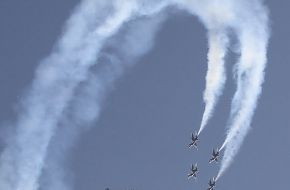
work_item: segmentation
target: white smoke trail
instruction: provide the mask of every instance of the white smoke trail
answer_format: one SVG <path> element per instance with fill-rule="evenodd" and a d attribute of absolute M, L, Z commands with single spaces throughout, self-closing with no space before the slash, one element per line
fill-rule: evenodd
<path fill-rule="evenodd" d="M 208 69 L 206 79 L 206 88 L 204 92 L 205 111 L 204 112 L 200 128 L 198 132 L 198 136 L 200 134 L 207 124 L 212 114 L 217 103 L 219 97 L 222 93 L 223 88 L 226 80 L 225 65 L 224 59 L 227 52 L 228 39 L 226 31 L 222 30 L 223 31 L 209 31 L 208 38 L 209 42 L 208 63 Z"/>
<path fill-rule="evenodd" d="M 105 41 L 116 33 L 124 23 L 137 14 L 142 16 L 157 13 L 168 5 L 163 1 L 152 8 L 148 2 L 137 5 L 137 1 L 131 0 L 100 1 L 84 0 L 74 13 L 68 22 L 66 31 L 52 54 L 44 60 L 38 69 L 36 77 L 28 95 L 23 102 L 24 111 L 20 114 L 16 128 L 16 135 L 3 152 L 1 156 L 0 169 L 0 189 L 11 190 L 35 190 L 39 188 L 38 179 L 43 168 L 48 146 L 64 111 L 67 107 L 74 95 L 75 90 L 79 84 L 87 78 L 89 69 L 95 63 L 99 53 Z M 95 19 L 99 18 L 102 22 L 98 23 Z M 137 53 L 136 50 L 128 50 Z M 109 12 L 112 8 L 114 11 Z"/>
<path fill-rule="evenodd" d="M 64 112 L 74 97 L 76 88 L 88 78 L 89 70 L 96 62 L 98 55 L 107 39 L 116 34 L 122 25 L 138 13 L 142 15 L 149 15 L 157 13 L 169 4 L 174 2 L 199 17 L 210 32 L 225 29 L 229 26 L 234 26 L 240 34 L 242 58 L 238 70 L 238 91 L 243 93 L 235 96 L 233 105 L 240 105 L 243 109 L 237 108 L 239 119 L 235 119 L 235 126 L 246 121 L 250 120 L 259 91 L 257 89 L 263 81 L 264 62 L 259 59 L 261 63 L 259 67 L 248 64 L 247 58 L 256 62 L 256 55 L 249 53 L 246 41 L 251 37 L 255 38 L 256 42 L 260 43 L 259 37 L 263 39 L 263 35 L 256 37 L 256 28 L 249 24 L 252 20 L 248 11 L 252 8 L 242 9 L 238 4 L 247 6 L 247 2 L 224 0 L 222 7 L 220 1 L 216 0 L 207 1 L 187 0 L 166 0 L 162 1 L 150 0 L 146 1 L 128 0 L 83 0 L 81 4 L 74 12 L 67 24 L 65 32 L 51 55 L 43 61 L 37 70 L 33 84 L 22 104 L 23 109 L 19 116 L 16 126 L 16 134 L 5 149 L 0 158 L 0 189 L 11 190 L 35 190 L 39 188 L 38 180 L 43 168 L 48 146 L 62 117 Z M 232 139 L 242 139 L 237 135 L 243 127 L 233 127 L 226 141 L 227 147 L 222 167 L 224 171 L 228 166 L 236 152 L 229 148 L 232 143 L 238 148 L 240 144 Z M 226 41 L 226 34 L 220 33 L 223 35 L 215 37 L 223 42 L 217 46 L 226 48 Z M 219 96 L 223 84 L 218 83 L 212 86 L 217 89 L 210 92 Z M 236 22 L 236 12 L 248 15 L 247 20 L 240 20 Z M 218 56 L 222 61 L 227 49 L 223 49 Z M 264 56 L 266 44 L 262 43 L 260 55 Z M 253 51 L 260 50 L 256 48 L 257 43 L 249 44 L 254 46 Z M 250 32 L 246 32 L 247 26 L 251 26 Z M 223 66 L 218 70 L 220 75 L 223 71 Z M 243 75 L 252 79 L 246 81 Z M 97 114 L 92 114 L 91 118 L 95 118 Z M 250 94 L 247 90 L 256 91 Z M 239 101 L 245 97 L 247 101 Z M 226 155 L 230 155 L 230 159 L 226 159 Z M 214 107 L 214 103 L 207 107 Z M 242 116 L 241 111 L 247 113 Z M 253 85 L 252 78 L 256 80 Z M 261 25 L 258 18 L 258 26 Z M 222 76 L 218 80 L 223 81 Z M 256 14 L 252 13 L 254 19 Z M 256 6 L 257 10 L 262 11 Z"/>
<path fill-rule="evenodd" d="M 23 109 L 18 119 L 15 137 L 5 149 L 1 156 L 0 163 L 0 189 L 11 190 L 34 190 L 38 189 L 38 179 L 41 173 L 43 167 L 48 145 L 56 127 L 58 121 L 71 98 L 72 98 L 74 90 L 79 83 L 86 78 L 89 67 L 94 63 L 102 45 L 106 39 L 117 32 L 121 25 L 129 19 L 137 8 L 135 1 L 114 1 L 113 6 L 116 11 L 106 18 L 104 23 L 99 26 L 96 31 L 91 31 L 95 23 L 94 19 L 98 17 L 98 8 L 107 6 L 110 3 L 88 0 L 86 0 L 77 8 L 67 26 L 67 30 L 54 52 L 47 58 L 43 61 L 37 71 L 36 76 L 28 95 L 23 102 Z"/>
<path fill-rule="evenodd" d="M 236 69 L 237 83 L 237 89 L 232 104 L 231 116 L 229 121 L 230 127 L 225 141 L 221 149 L 225 148 L 224 156 L 223 157 L 220 170 L 217 176 L 217 179 L 222 176 L 225 171 L 229 167 L 238 151 L 244 139 L 250 128 L 251 120 L 257 105 L 257 101 L 261 92 L 264 79 L 264 70 L 266 66 L 266 57 L 269 34 L 268 23 L 268 14 L 267 10 L 261 2 L 257 0 L 258 1 L 245 2 L 241 3 L 239 7 L 241 10 L 237 28 L 236 28 L 240 46 L 240 50 L 241 56 Z"/>
<path fill-rule="evenodd" d="M 127 67 L 137 62 L 136 59 L 146 53 L 152 46 L 154 41 L 154 37 L 165 17 L 159 14 L 158 17 L 153 19 L 143 18 L 127 24 L 125 30 L 126 34 L 122 36 L 123 31 L 115 37 L 117 39 L 111 39 L 109 43 L 109 48 L 114 54 L 102 53 L 98 61 L 99 65 L 90 72 L 87 81 L 81 85 L 76 96 L 67 111 L 66 117 L 63 118 L 60 125 L 63 126 L 58 129 L 57 133 L 50 145 L 49 152 L 46 161 L 47 166 L 42 177 L 42 185 L 41 189 L 48 190 L 72 190 L 72 181 L 65 170 L 65 160 L 68 156 L 68 152 L 78 137 L 84 130 L 84 126 L 90 126 L 91 123 L 98 118 L 103 100 L 106 93 L 111 88 L 112 84 L 123 72 Z"/>
<path fill-rule="evenodd" d="M 230 128 L 227 137 L 220 150 L 226 148 L 219 173 L 218 178 L 222 175 L 229 166 L 241 145 L 243 140 L 249 129 L 251 120 L 257 103 L 258 98 L 261 92 L 261 88 L 264 78 L 264 71 L 266 64 L 266 59 L 267 45 L 269 36 L 268 25 L 268 18 L 267 11 L 260 0 L 210 0 L 212 1 L 183 0 L 186 9 L 198 16 L 207 28 L 209 33 L 214 29 L 218 28 L 227 29 L 228 28 L 234 31 L 240 43 L 240 49 L 241 57 L 238 65 L 236 69 L 237 81 L 237 90 L 233 100 L 230 121 Z M 205 98 L 206 106 L 199 134 L 203 129 L 211 115 L 219 95 L 221 94 L 225 78 L 221 77 L 215 85 L 207 85 L 205 92 Z M 226 52 L 227 43 L 222 43 L 222 48 L 226 48 L 220 50 L 220 62 L 222 61 Z M 208 73 L 207 78 L 215 78 L 215 74 L 224 72 L 224 68 L 220 65 L 219 72 Z M 221 34 L 227 39 L 226 29 Z M 209 68 L 211 64 L 209 60 Z M 207 97 L 207 94 L 212 95 Z"/>
<path fill-rule="evenodd" d="M 182 1 L 177 1 L 181 7 L 185 8 L 191 13 L 197 16 L 202 22 L 208 30 L 208 43 L 209 47 L 208 54 L 208 68 L 206 78 L 206 87 L 204 92 L 204 96 L 205 108 L 200 127 L 198 134 L 199 135 L 205 127 L 211 117 L 215 107 L 219 98 L 222 93 L 224 85 L 226 80 L 225 65 L 225 57 L 227 53 L 229 40 L 227 29 L 233 23 L 234 17 L 232 1 L 225 0 L 222 2 L 224 6 L 220 6 L 221 1 L 215 0 L 208 1 L 208 0 L 203 1 L 189 0 L 184 0 Z"/>

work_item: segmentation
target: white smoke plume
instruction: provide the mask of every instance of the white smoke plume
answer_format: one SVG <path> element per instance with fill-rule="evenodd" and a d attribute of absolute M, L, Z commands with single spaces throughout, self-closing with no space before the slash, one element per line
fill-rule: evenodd
<path fill-rule="evenodd" d="M 227 28 L 234 28 L 241 42 L 241 61 L 237 67 L 238 83 L 238 89 L 233 102 L 233 125 L 226 141 L 226 149 L 220 174 L 222 174 L 229 165 L 237 151 L 243 138 L 247 131 L 260 91 L 263 80 L 263 72 L 266 60 L 265 55 L 268 37 L 266 25 L 267 19 L 259 0 L 223 0 L 221 5 L 221 0 L 208 0 L 202 1 L 192 0 L 83 0 L 73 13 L 67 23 L 62 36 L 50 55 L 40 63 L 33 82 L 21 104 L 22 110 L 15 125 L 15 134 L 9 141 L 0 158 L 0 189 L 11 190 L 35 190 L 45 187 L 40 187 L 39 179 L 45 166 L 45 172 L 43 181 L 48 183 L 52 180 L 59 178 L 56 182 L 46 189 L 53 189 L 66 190 L 70 188 L 66 183 L 62 183 L 63 172 L 59 171 L 56 176 L 51 178 L 51 171 L 57 168 L 58 163 L 63 159 L 62 155 L 50 157 L 48 150 L 52 145 L 51 140 L 58 131 L 58 126 L 72 124 L 74 129 L 70 131 L 71 138 L 63 148 L 66 149 L 78 134 L 78 127 L 84 123 L 97 119 L 102 99 L 107 87 L 121 74 L 124 68 L 117 64 L 122 62 L 110 55 L 112 67 L 107 71 L 99 73 L 95 76 L 91 70 L 99 61 L 100 53 L 108 41 L 120 31 L 121 27 L 139 16 L 153 16 L 169 5 L 174 5 L 186 10 L 193 14 L 197 15 L 208 30 L 209 42 L 209 49 L 208 58 L 209 62 L 206 88 L 204 97 L 206 104 L 205 112 L 202 126 L 205 126 L 210 117 L 222 90 L 225 81 L 224 70 L 224 58 L 226 54 L 228 41 Z M 138 46 L 138 41 L 133 38 L 128 38 L 124 46 L 116 44 L 118 50 L 129 58 L 134 59 L 146 52 L 151 46 L 145 41 L 141 41 L 142 45 Z M 148 31 L 143 34 L 153 36 L 159 24 L 147 24 Z M 67 109 L 75 117 L 74 124 L 67 119 Z M 135 49 L 128 47 L 130 43 L 135 44 Z M 132 28 L 133 34 L 139 31 Z M 81 93 L 76 93 L 80 87 Z M 82 96 L 88 100 L 83 101 Z"/>
<path fill-rule="evenodd" d="M 229 127 L 226 139 L 221 148 L 225 150 L 220 169 L 217 178 L 221 177 L 228 167 L 229 167 L 238 151 L 244 139 L 250 128 L 251 121 L 262 89 L 262 84 L 264 80 L 264 72 L 266 65 L 267 57 L 266 59 L 269 35 L 268 22 L 268 12 L 261 1 L 255 0 L 257 1 L 241 2 L 239 5 L 240 12 L 236 28 L 237 36 L 240 46 L 240 59 L 236 67 L 237 89 L 233 99 L 231 114 L 229 121 Z"/>
<path fill-rule="evenodd" d="M 65 171 L 66 166 L 65 161 L 69 154 L 69 150 L 82 132 L 87 129 L 85 126 L 92 126 L 93 121 L 97 120 L 100 112 L 102 103 L 105 96 L 112 86 L 112 83 L 123 73 L 126 68 L 131 66 L 136 63 L 138 58 L 146 53 L 153 45 L 155 35 L 164 19 L 166 18 L 165 15 L 157 14 L 158 18 L 141 18 L 127 24 L 126 25 L 125 31 L 121 31 L 114 39 L 110 39 L 107 46 L 111 53 L 107 52 L 102 52 L 98 60 L 99 64 L 92 68 L 86 81 L 80 85 L 74 99 L 66 111 L 67 113 L 63 118 L 60 125 L 61 125 L 50 145 L 46 161 L 46 166 L 41 181 L 42 186 L 41 189 L 46 190 L 53 190 L 57 189 L 62 190 L 71 190 L 73 185 L 72 177 Z"/>
<path fill-rule="evenodd" d="M 268 14 L 267 10 L 264 6 L 262 0 L 217 0 L 207 1 L 183 0 L 186 9 L 197 15 L 208 30 L 209 36 L 208 71 L 206 79 L 206 88 L 204 96 L 206 105 L 200 129 L 198 134 L 203 130 L 211 116 L 218 99 L 221 94 L 225 80 L 224 63 L 224 57 L 227 52 L 228 39 L 227 30 L 232 31 L 238 37 L 240 48 L 240 60 L 236 67 L 235 74 L 237 81 L 237 89 L 232 103 L 231 114 L 229 121 L 229 130 L 225 141 L 220 149 L 221 150 L 225 148 L 225 151 L 220 170 L 217 176 L 218 179 L 226 170 L 230 165 L 238 151 L 250 127 L 251 120 L 262 88 L 262 84 L 264 80 L 264 71 L 266 64 L 266 57 L 269 34 L 268 23 Z M 220 36 L 214 36 L 214 39 L 220 39 L 212 42 L 211 37 L 212 31 L 217 31 L 221 31 Z M 218 51 L 211 51 L 216 46 Z"/>
<path fill-rule="evenodd" d="M 208 69 L 206 77 L 206 88 L 204 92 L 205 111 L 204 112 L 200 128 L 197 134 L 200 134 L 207 124 L 212 114 L 217 103 L 218 99 L 222 92 L 226 79 L 225 67 L 225 63 L 224 59 L 227 52 L 228 39 L 226 31 L 222 30 L 223 31 L 209 31 L 208 38 L 209 42 L 208 63 Z"/>
<path fill-rule="evenodd" d="M 88 74 L 89 68 L 95 64 L 99 53 L 103 45 L 107 39 L 117 33 L 122 25 L 134 17 L 138 12 L 138 6 L 137 1 L 121 0 L 110 1 L 84 0 L 76 9 L 67 23 L 64 33 L 51 55 L 46 58 L 40 65 L 36 72 L 35 78 L 29 92 L 23 100 L 22 105 L 23 109 L 19 116 L 16 126 L 15 136 L 9 143 L 1 155 L 0 162 L 0 189 L 11 190 L 36 190 L 40 187 L 38 181 L 44 166 L 44 162 L 49 144 L 63 113 L 74 96 L 74 92 L 78 85 L 87 78 Z M 150 14 L 153 14 L 163 7 L 163 5 L 151 10 Z M 144 11 L 139 14 L 145 15 L 148 12 Z"/>
<path fill-rule="evenodd" d="M 208 31 L 208 44 L 209 48 L 208 53 L 208 68 L 206 76 L 206 87 L 204 93 L 205 110 L 202 119 L 200 128 L 198 132 L 198 136 L 202 132 L 212 115 L 215 107 L 219 98 L 222 93 L 224 85 L 226 80 L 225 65 L 225 57 L 227 53 L 229 40 L 228 34 L 228 30 L 234 19 L 233 8 L 232 1 L 227 0 L 223 1 L 223 6 L 220 6 L 221 1 L 213 0 L 214 1 L 209 1 L 183 0 L 180 6 L 186 9 L 191 13 L 197 16 L 205 26 Z"/>

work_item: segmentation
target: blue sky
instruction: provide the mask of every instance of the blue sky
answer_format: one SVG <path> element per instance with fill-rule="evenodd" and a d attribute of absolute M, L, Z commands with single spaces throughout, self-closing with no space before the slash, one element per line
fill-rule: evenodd
<path fill-rule="evenodd" d="M 66 158 L 64 166 L 68 172 L 67 177 L 73 180 L 73 189 L 104 189 L 108 186 L 112 189 L 169 189 L 205 189 L 208 178 L 216 174 L 220 165 L 208 165 L 208 161 L 212 148 L 218 146 L 225 139 L 225 127 L 229 113 L 231 100 L 235 87 L 233 79 L 229 77 L 225 92 L 209 125 L 201 136 L 199 151 L 187 150 L 191 131 L 198 129 L 203 109 L 202 93 L 205 85 L 207 43 L 205 30 L 196 17 L 191 16 L 184 12 L 178 12 L 169 17 L 157 35 L 154 47 L 145 55 L 116 82 L 104 102 L 102 111 L 98 121 L 91 124 L 93 128 L 84 132 Z M 288 112 L 290 91 L 287 83 L 290 57 L 289 53 L 289 27 L 287 26 L 289 1 L 282 0 L 278 3 L 273 1 L 266 1 L 270 11 L 272 36 L 270 40 L 265 83 L 260 101 L 252 123 L 252 128 L 232 166 L 218 183 L 218 189 L 287 189 L 290 153 L 289 149 L 290 141 L 288 137 L 290 133 Z M 0 31 L 0 69 L 1 103 L 0 116 L 3 128 L 7 125 L 7 121 L 15 120 L 20 98 L 31 83 L 35 69 L 41 59 L 50 53 L 53 45 L 60 35 L 63 24 L 79 1 L 41 1 L 31 0 L 27 2 L 5 1 L 0 2 L 0 21 L 4 24 Z M 199 162 L 200 172 L 198 181 L 188 181 L 186 177 L 190 164 Z M 229 57 L 227 66 L 228 76 L 231 76 L 235 57 Z M 1 132 L 2 137 L 8 133 Z M 3 142 L 0 147 L 5 147 Z"/>

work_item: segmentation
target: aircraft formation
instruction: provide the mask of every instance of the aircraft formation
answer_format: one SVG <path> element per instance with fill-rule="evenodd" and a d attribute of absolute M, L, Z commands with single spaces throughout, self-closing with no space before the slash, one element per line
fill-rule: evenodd
<path fill-rule="evenodd" d="M 197 143 L 199 140 L 199 136 L 197 132 L 191 134 L 191 141 L 188 146 L 190 148 L 194 147 L 194 148 L 198 150 L 198 146 Z M 197 179 L 197 175 L 199 171 L 197 164 L 197 162 L 195 165 L 193 164 L 192 163 L 190 171 L 187 176 L 189 180 L 191 178 Z M 219 163 L 218 162 L 220 154 L 220 150 L 218 147 L 217 149 L 213 149 L 211 157 L 209 160 L 209 164 L 211 164 L 213 162 Z M 214 190 L 214 189 L 216 186 L 216 178 L 214 177 L 210 179 L 208 183 L 208 187 L 207 190 Z"/>

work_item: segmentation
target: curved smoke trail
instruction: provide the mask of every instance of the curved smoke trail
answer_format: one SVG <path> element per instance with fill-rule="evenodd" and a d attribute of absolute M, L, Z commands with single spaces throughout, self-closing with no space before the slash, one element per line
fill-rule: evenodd
<path fill-rule="evenodd" d="M 60 123 L 62 127 L 58 129 L 57 133 L 50 145 L 46 162 L 47 167 L 45 169 L 41 178 L 42 190 L 71 190 L 73 185 L 71 178 L 65 170 L 65 160 L 68 156 L 69 151 L 74 143 L 86 128 L 83 126 L 92 126 L 91 123 L 98 119 L 104 97 L 110 89 L 115 80 L 123 73 L 126 68 L 131 66 L 136 63 L 138 58 L 146 53 L 154 45 L 154 38 L 163 21 L 166 17 L 166 15 L 157 14 L 158 18 L 142 18 L 126 24 L 125 31 L 121 31 L 114 39 L 109 39 L 108 48 L 114 53 L 102 52 L 98 60 L 99 64 L 96 68 L 92 68 L 87 78 L 88 78 L 79 88 L 74 99 L 71 103 Z"/>
<path fill-rule="evenodd" d="M 110 0 L 83 0 L 73 13 L 66 25 L 65 31 L 50 56 L 43 60 L 37 70 L 35 78 L 29 92 L 22 102 L 22 111 L 19 115 L 16 125 L 15 135 L 9 142 L 0 157 L 0 189 L 11 190 L 39 190 L 39 178 L 42 173 L 49 145 L 54 134 L 61 123 L 65 112 L 69 107 L 70 103 L 75 99 L 77 89 L 83 81 L 88 80 L 91 67 L 96 64 L 101 50 L 109 39 L 116 34 L 123 25 L 136 16 L 152 15 L 159 12 L 168 5 L 173 4 L 181 7 L 198 16 L 209 31 L 209 70 L 207 76 L 207 87 L 205 93 L 206 109 L 204 126 L 210 116 L 223 87 L 224 77 L 223 59 L 226 53 L 227 43 L 226 29 L 234 25 L 241 42 L 241 59 L 238 69 L 238 89 L 233 102 L 233 110 L 237 110 L 233 122 L 233 126 L 226 141 L 226 149 L 220 174 L 228 167 L 241 143 L 243 135 L 248 128 L 244 121 L 250 121 L 256 100 L 260 92 L 259 88 L 263 80 L 263 72 L 265 60 L 260 59 L 265 57 L 267 35 L 257 35 L 256 29 L 261 26 L 261 19 L 257 19 L 257 28 L 251 25 L 252 18 L 248 14 L 254 7 L 246 7 L 249 9 L 241 9 L 239 4 L 247 5 L 248 0 L 243 3 L 239 1 L 223 0 L 223 7 L 219 0 L 207 0 L 203 1 L 193 0 Z M 236 13 L 244 12 L 248 16 L 246 20 L 237 20 Z M 264 10 L 257 5 L 251 16 L 256 18 L 256 11 Z M 98 107 L 96 113 L 88 116 L 87 120 L 92 120 L 97 117 Z M 250 4 L 260 5 L 258 1 L 252 0 Z M 65 185 L 55 185 L 64 189 L 69 189 Z M 261 49 L 256 48 L 260 42 Z M 98 85 L 104 81 L 97 81 Z M 103 91 L 100 87 L 98 92 Z M 127 53 L 133 49 L 128 49 Z M 261 55 L 258 60 L 257 55 Z M 115 72 L 113 75 L 119 76 Z M 211 79 L 216 77 L 216 81 Z M 100 106 L 99 101 L 96 106 Z M 81 123 L 83 118 L 79 118 Z M 76 105 L 77 109 L 81 108 Z"/>
<path fill-rule="evenodd" d="M 224 85 L 226 80 L 225 65 L 225 57 L 228 51 L 229 39 L 227 30 L 232 23 L 234 19 L 233 8 L 233 2 L 228 0 L 223 0 L 223 6 L 220 6 L 221 1 L 215 0 L 208 1 L 208 0 L 203 1 L 189 0 L 183 0 L 180 5 L 191 13 L 197 16 L 208 30 L 208 44 L 209 48 L 208 53 L 208 68 L 206 76 L 206 87 L 204 93 L 205 110 L 204 111 L 198 135 L 200 134 L 207 124 L 213 113 L 215 107 L 219 98 L 222 93 Z"/>
<path fill-rule="evenodd" d="M 208 69 L 206 77 L 206 88 L 204 92 L 205 111 L 204 112 L 200 128 L 198 132 L 198 136 L 200 134 L 207 124 L 212 114 L 217 103 L 218 99 L 222 93 L 223 88 L 226 80 L 225 65 L 225 57 L 227 52 L 228 38 L 226 31 L 222 30 L 223 31 L 209 31 L 208 39 L 209 41 L 208 64 Z"/>
<path fill-rule="evenodd" d="M 226 139 L 221 148 L 225 150 L 220 169 L 217 178 L 221 177 L 222 175 L 231 164 L 250 128 L 251 120 L 257 105 L 257 101 L 261 93 L 262 88 L 262 84 L 264 80 L 264 70 L 266 66 L 266 62 L 267 48 L 269 36 L 268 21 L 268 14 L 267 10 L 261 2 L 262 1 L 252 1 L 250 2 L 243 2 L 241 7 L 242 9 L 239 24 L 236 29 L 240 45 L 240 59 L 236 67 L 237 89 L 233 99 L 232 105 L 231 116 L 229 120 L 230 127 Z"/>
<path fill-rule="evenodd" d="M 46 58 L 37 69 L 34 81 L 27 95 L 23 100 L 22 104 L 23 110 L 19 115 L 18 121 L 16 125 L 16 133 L 1 155 L 0 160 L 0 189 L 11 190 L 37 190 L 39 187 L 39 178 L 44 167 L 44 163 L 51 139 L 54 135 L 66 109 L 75 96 L 75 92 L 78 86 L 88 78 L 90 68 L 95 64 L 100 52 L 107 40 L 116 34 L 123 25 L 136 16 L 144 16 L 158 13 L 169 4 L 166 0 L 151 6 L 150 1 L 139 2 L 132 0 L 96 1 L 98 0 L 83 0 L 73 13 L 67 24 L 63 35 L 51 55 Z M 136 49 L 127 51 L 138 53 Z M 143 42 L 145 47 L 148 42 Z"/>
<path fill-rule="evenodd" d="M 56 128 L 57 124 L 69 102 L 73 97 L 73 93 L 78 84 L 86 78 L 89 68 L 95 63 L 97 55 L 106 39 L 116 33 L 124 22 L 128 21 L 137 8 L 135 1 L 117 1 L 110 3 L 89 0 L 85 0 L 76 10 L 73 14 L 72 18 L 68 21 L 66 29 L 62 38 L 52 54 L 43 61 L 37 70 L 35 78 L 31 88 L 27 96 L 23 101 L 23 110 L 18 119 L 16 127 L 16 134 L 14 138 L 5 149 L 0 158 L 0 189 L 11 190 L 34 190 L 38 189 L 38 179 L 44 164 L 47 148 Z M 100 8 L 105 8 L 111 6 L 116 10 L 110 16 L 106 16 L 103 23 L 97 26 L 95 19 L 102 16 L 99 14 Z M 98 30 L 93 30 L 95 25 Z"/>

